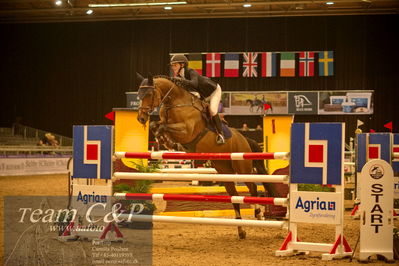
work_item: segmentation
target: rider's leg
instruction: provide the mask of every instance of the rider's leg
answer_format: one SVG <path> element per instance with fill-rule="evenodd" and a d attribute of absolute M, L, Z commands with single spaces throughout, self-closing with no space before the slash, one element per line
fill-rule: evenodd
<path fill-rule="evenodd" d="M 217 85 L 217 87 L 214 92 L 209 96 L 210 100 L 209 111 L 217 132 L 217 136 L 216 140 L 218 144 L 222 144 L 225 143 L 224 136 L 223 134 L 221 120 L 218 114 L 218 110 L 221 97 L 221 89 L 219 85 Z"/>
<path fill-rule="evenodd" d="M 216 116 L 212 116 L 212 120 L 214 124 L 218 135 L 217 134 L 216 142 L 219 144 L 224 144 L 225 142 L 224 136 L 222 128 L 222 123 L 220 118 L 218 114 L 214 115 Z"/>

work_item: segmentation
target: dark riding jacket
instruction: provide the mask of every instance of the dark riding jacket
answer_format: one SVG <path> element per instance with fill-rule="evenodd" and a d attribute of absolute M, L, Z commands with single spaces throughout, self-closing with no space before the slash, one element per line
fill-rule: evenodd
<path fill-rule="evenodd" d="M 186 67 L 184 70 L 184 77 L 190 84 L 193 90 L 197 91 L 201 96 L 202 98 L 206 98 L 210 96 L 215 90 L 216 89 L 218 84 L 207 77 L 201 76 L 198 72 L 193 69 Z"/>

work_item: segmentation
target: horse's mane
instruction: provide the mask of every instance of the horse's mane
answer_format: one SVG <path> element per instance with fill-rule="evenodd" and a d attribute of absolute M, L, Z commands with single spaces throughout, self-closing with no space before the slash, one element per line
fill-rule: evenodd
<path fill-rule="evenodd" d="M 184 79 L 179 78 L 171 77 L 164 75 L 157 75 L 153 77 L 154 79 L 159 78 L 163 78 L 168 80 L 175 84 L 177 86 L 189 91 L 192 91 L 194 89 L 190 82 Z"/>

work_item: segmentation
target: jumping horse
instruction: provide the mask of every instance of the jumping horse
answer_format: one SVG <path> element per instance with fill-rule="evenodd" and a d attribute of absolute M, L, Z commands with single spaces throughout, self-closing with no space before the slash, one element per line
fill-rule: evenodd
<path fill-rule="evenodd" d="M 216 143 L 216 134 L 212 130 L 208 129 L 208 115 L 207 104 L 196 96 L 189 92 L 190 88 L 187 81 L 176 78 L 172 78 L 165 76 L 156 76 L 145 79 L 139 75 L 138 76 L 142 81 L 138 91 L 138 96 L 140 100 L 139 111 L 137 119 L 141 124 L 145 125 L 154 109 L 160 107 L 159 111 L 160 121 L 151 123 L 150 127 L 158 141 L 170 148 L 175 143 L 179 143 L 186 152 L 207 152 L 220 153 L 261 151 L 259 147 L 255 141 L 247 139 L 235 129 L 231 128 L 231 137 L 226 139 L 226 143 L 221 145 Z M 254 165 L 258 174 L 266 174 L 267 172 L 262 160 L 258 161 L 244 160 L 216 160 L 212 162 L 213 167 L 221 174 L 252 174 Z M 234 182 L 224 182 L 224 186 L 227 192 L 231 196 L 236 196 L 238 195 Z M 252 197 L 258 196 L 256 183 L 245 182 Z M 239 204 L 233 204 L 236 219 L 241 219 L 240 208 Z M 265 189 L 271 196 L 275 195 L 272 184 L 264 184 Z M 238 234 L 240 239 L 244 239 L 246 234 L 242 227 L 238 227 Z M 255 210 L 255 217 L 260 218 L 260 208 L 257 206 Z"/>

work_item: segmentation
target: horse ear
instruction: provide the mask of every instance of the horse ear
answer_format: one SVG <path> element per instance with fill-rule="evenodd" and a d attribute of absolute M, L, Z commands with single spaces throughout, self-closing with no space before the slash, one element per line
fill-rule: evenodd
<path fill-rule="evenodd" d="M 149 86 L 153 86 L 153 76 L 150 72 L 148 76 L 148 84 Z"/>
<path fill-rule="evenodd" d="M 144 79 L 144 77 L 140 74 L 137 72 L 136 71 L 136 76 L 140 84 L 141 84 Z"/>

